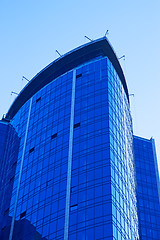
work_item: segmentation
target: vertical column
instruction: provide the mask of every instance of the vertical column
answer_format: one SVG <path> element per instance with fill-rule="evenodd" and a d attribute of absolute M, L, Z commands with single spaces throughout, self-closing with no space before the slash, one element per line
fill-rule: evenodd
<path fill-rule="evenodd" d="M 72 163 L 72 159 L 73 141 L 73 135 L 74 121 L 74 117 L 75 99 L 75 95 L 76 77 L 76 71 L 74 68 L 73 72 L 72 89 L 71 109 L 70 124 L 69 142 L 68 160 L 68 164 L 67 179 L 66 197 L 65 217 L 64 230 L 64 240 L 68 240 L 69 224 L 69 216 L 70 204 L 70 200 L 71 182 L 71 177 Z"/>
<path fill-rule="evenodd" d="M 30 119 L 31 111 L 32 103 L 32 99 L 31 97 L 30 102 L 28 114 L 28 117 L 27 122 L 25 134 L 23 147 L 22 154 L 21 163 L 20 161 L 20 166 L 19 175 L 17 188 L 15 202 L 13 214 L 12 219 L 10 231 L 9 240 L 12 240 L 13 235 L 14 225 L 15 220 L 16 212 L 17 207 L 18 199 L 19 192 L 21 179 L 23 166 L 24 159 L 26 146 L 28 131 Z"/>

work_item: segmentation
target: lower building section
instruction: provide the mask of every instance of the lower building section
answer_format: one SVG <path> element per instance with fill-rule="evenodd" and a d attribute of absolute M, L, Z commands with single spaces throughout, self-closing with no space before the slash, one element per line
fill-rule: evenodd
<path fill-rule="evenodd" d="M 15 221 L 14 226 L 14 232 L 12 236 L 12 239 L 19 240 L 47 240 L 47 238 L 42 238 L 41 234 L 38 234 L 40 233 L 36 231 L 36 227 L 34 227 L 27 219 L 23 219 L 21 220 Z M 0 233 L 0 239 L 3 240 L 8 240 L 10 238 L 10 234 L 11 224 L 8 224 L 4 227 L 3 227 Z M 11 222 L 11 219 L 8 219 L 8 222 Z"/>
<path fill-rule="evenodd" d="M 0 121 L 0 200 L 0 227 L 1 229 L 5 229 L 7 225 L 10 225 L 11 221 L 11 217 L 8 217 L 9 213 L 10 203 L 11 200 L 14 181 L 17 162 L 17 158 L 18 154 L 19 146 L 20 139 L 19 139 L 18 135 L 12 125 L 5 121 Z"/>
<path fill-rule="evenodd" d="M 134 136 L 134 142 L 135 164 L 137 180 L 137 195 L 138 207 L 139 229 L 140 239 L 145 240 L 156 240 L 160 239 L 160 200 L 159 189 L 160 187 L 158 170 L 154 139 L 151 138 L 150 140 Z"/>

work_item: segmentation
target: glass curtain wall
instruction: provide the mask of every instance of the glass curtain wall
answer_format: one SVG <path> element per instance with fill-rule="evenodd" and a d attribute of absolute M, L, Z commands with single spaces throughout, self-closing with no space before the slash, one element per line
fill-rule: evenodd
<path fill-rule="evenodd" d="M 17 132 L 20 139 L 20 144 L 9 214 L 12 218 L 12 222 L 10 240 L 14 238 L 15 222 L 26 219 L 34 228 L 29 228 L 25 236 L 26 238 L 38 232 L 38 238 L 63 240 L 101 239 L 130 240 L 138 239 L 138 232 L 133 158 L 132 147 L 132 124 L 128 100 L 125 93 L 121 82 L 115 70 L 107 57 L 98 57 L 55 79 L 49 84 L 36 93 L 30 100 L 26 102 L 14 117 L 11 123 Z"/>

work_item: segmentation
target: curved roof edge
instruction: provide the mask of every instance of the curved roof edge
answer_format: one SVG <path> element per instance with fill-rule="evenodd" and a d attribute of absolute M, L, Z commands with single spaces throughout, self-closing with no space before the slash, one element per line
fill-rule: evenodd
<path fill-rule="evenodd" d="M 108 41 L 106 37 L 105 37 L 92 41 L 77 48 L 76 48 L 69 52 L 65 54 L 51 63 L 43 69 L 36 75 L 32 79 L 22 90 L 12 104 L 6 115 L 5 119 L 11 120 L 15 115 L 18 111 L 24 104 L 27 101 L 39 90 L 59 76 L 80 65 L 96 57 L 101 56 L 107 56 L 113 65 L 122 83 L 127 96 L 129 102 L 129 96 L 126 81 L 122 69 L 114 51 L 112 47 Z"/>

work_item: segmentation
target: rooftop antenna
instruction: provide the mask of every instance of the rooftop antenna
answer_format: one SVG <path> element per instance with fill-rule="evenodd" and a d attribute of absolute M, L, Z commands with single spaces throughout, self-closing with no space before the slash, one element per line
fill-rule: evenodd
<path fill-rule="evenodd" d="M 29 82 L 29 80 L 24 76 L 22 76 L 22 81 L 24 79 Z"/>
<path fill-rule="evenodd" d="M 60 57 L 62 56 L 57 49 L 56 52 Z"/>
<path fill-rule="evenodd" d="M 106 36 L 107 35 L 109 34 L 109 30 L 108 29 L 105 33 L 105 38 Z"/>
<path fill-rule="evenodd" d="M 119 59 L 118 57 L 119 61 L 121 59 L 125 60 L 125 55 L 121 56 Z"/>
<path fill-rule="evenodd" d="M 11 92 L 11 96 L 12 94 L 19 95 L 19 94 L 13 91 Z"/>
<path fill-rule="evenodd" d="M 83 36 L 90 41 L 94 41 L 92 39 L 86 36 Z"/>

